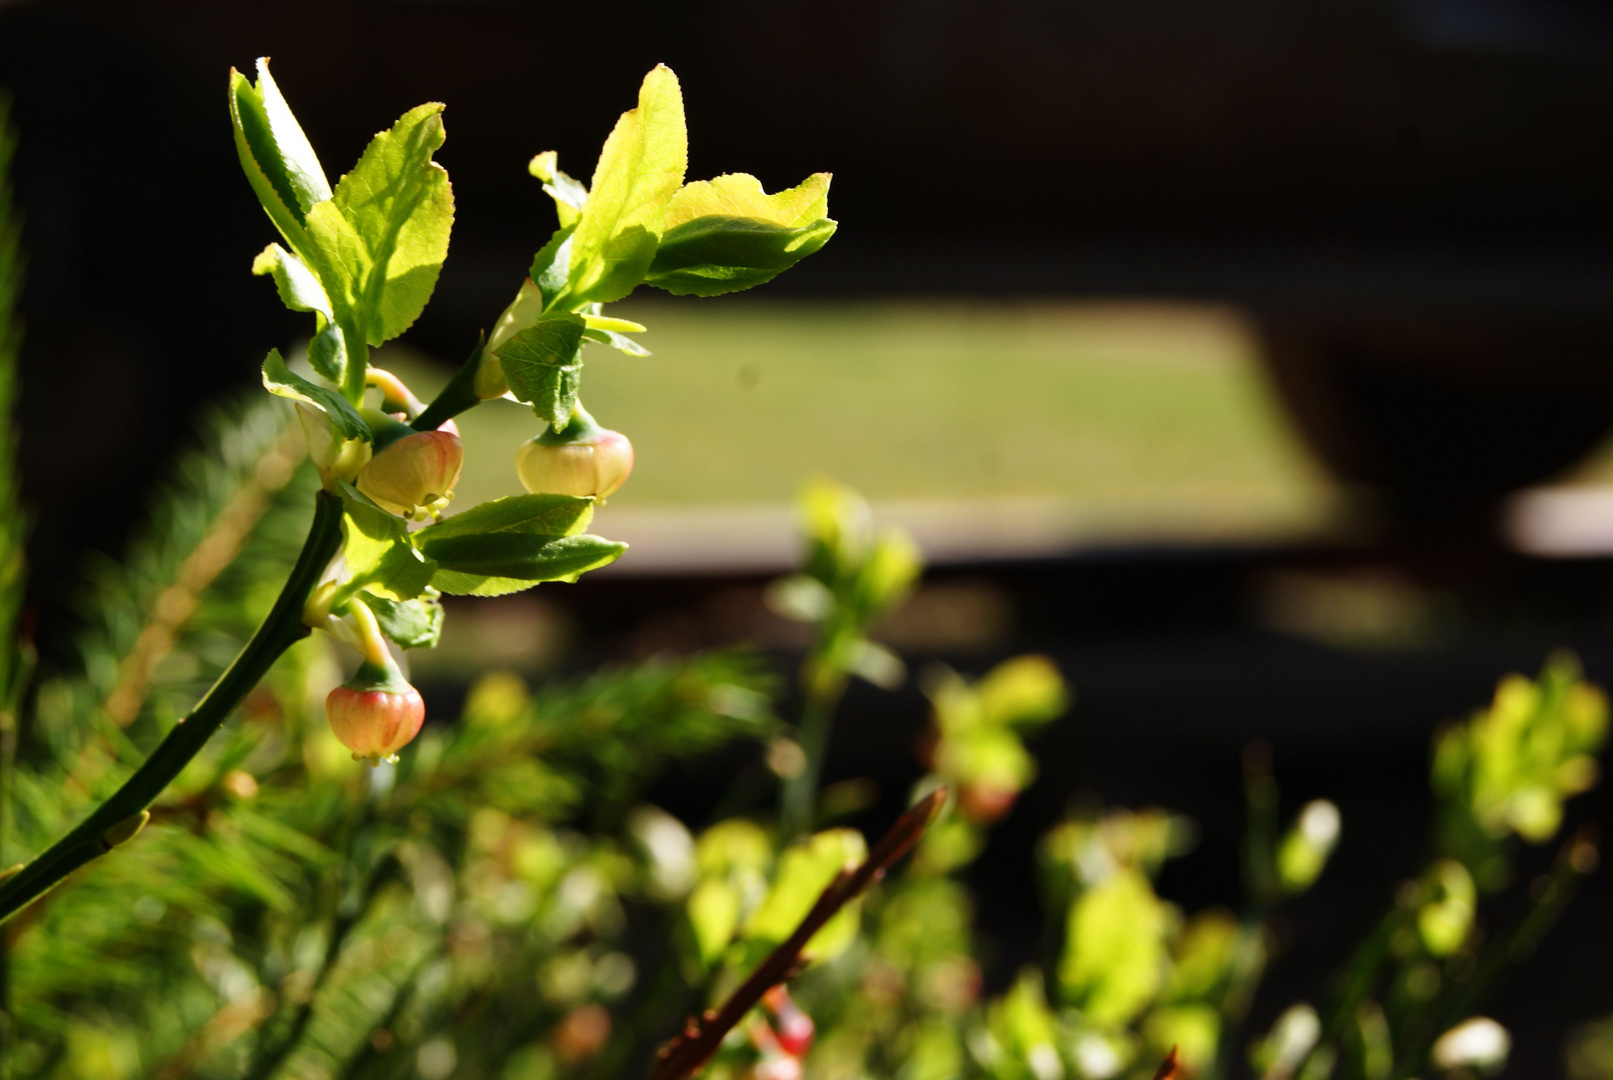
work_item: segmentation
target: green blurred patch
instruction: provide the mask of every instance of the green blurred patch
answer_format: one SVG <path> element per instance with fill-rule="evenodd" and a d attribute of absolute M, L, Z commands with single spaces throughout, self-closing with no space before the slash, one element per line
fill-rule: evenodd
<path fill-rule="evenodd" d="M 1234 312 L 1202 305 L 994 302 L 823 302 L 708 304 L 664 300 L 626 303 L 621 313 L 650 327 L 640 338 L 654 355 L 637 359 L 600 346 L 587 349 L 582 398 L 602 424 L 629 433 L 638 451 L 636 473 L 612 506 L 788 502 L 808 475 L 831 475 L 877 500 L 1044 497 L 1110 505 L 1203 504 L 1220 519 L 1305 525 L 1330 506 L 1331 489 L 1285 422 L 1259 371 L 1255 339 Z M 461 418 L 467 453 L 460 505 L 520 491 L 513 464 L 516 445 L 541 429 L 525 406 L 496 401 Z M 393 349 L 383 360 L 429 394 L 447 375 Z"/>

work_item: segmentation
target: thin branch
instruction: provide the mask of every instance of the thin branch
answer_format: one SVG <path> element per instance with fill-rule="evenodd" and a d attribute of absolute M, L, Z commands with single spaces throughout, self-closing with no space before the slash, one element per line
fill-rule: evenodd
<path fill-rule="evenodd" d="M 1177 1077 L 1180 1066 L 1178 1054 L 1178 1047 L 1173 1045 L 1159 1068 L 1154 1075 L 1153 1080 L 1173 1080 Z"/>
<path fill-rule="evenodd" d="M 77 869 L 128 840 L 143 822 L 146 809 L 189 763 L 287 648 L 309 633 L 301 618 L 308 594 L 341 544 L 341 499 L 322 491 L 316 498 L 315 516 L 304 548 L 272 610 L 237 657 L 187 717 L 182 718 L 134 774 L 90 816 L 33 861 L 0 882 L 0 922 L 4 922 Z"/>
<path fill-rule="evenodd" d="M 801 952 L 816 933 L 848 903 L 885 875 L 915 844 L 943 806 L 947 791 L 944 787 L 931 792 L 900 817 L 875 846 L 864 863 L 853 870 L 842 870 L 821 894 L 800 925 L 752 973 L 717 1010 L 709 1011 L 698 1019 L 690 1018 L 684 1029 L 660 1050 L 653 1080 L 684 1080 L 698 1072 L 715 1053 L 725 1036 L 754 1008 L 769 989 L 789 980 L 806 964 Z"/>
<path fill-rule="evenodd" d="M 180 565 L 171 584 L 153 601 L 150 617 L 121 663 L 117 684 L 104 703 L 107 714 L 120 727 L 126 727 L 137 717 L 147 696 L 151 672 L 171 651 L 181 628 L 189 620 L 207 587 L 233 562 L 246 538 L 260 520 L 272 495 L 288 484 L 303 454 L 302 433 L 293 422 L 267 450 L 196 546 Z"/>

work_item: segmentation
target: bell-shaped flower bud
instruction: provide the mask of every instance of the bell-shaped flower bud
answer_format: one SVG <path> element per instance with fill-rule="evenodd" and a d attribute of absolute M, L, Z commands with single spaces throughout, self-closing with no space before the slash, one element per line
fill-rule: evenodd
<path fill-rule="evenodd" d="M 485 400 L 502 396 L 508 391 L 508 386 L 497 351 L 516 334 L 535 324 L 542 315 L 544 302 L 541 291 L 529 276 L 523 283 L 516 298 L 499 317 L 484 345 L 472 388 L 479 399 Z"/>
<path fill-rule="evenodd" d="M 418 432 L 387 416 L 364 409 L 362 414 L 376 433 L 374 455 L 358 476 L 356 486 L 366 495 L 384 508 L 400 515 L 417 519 L 438 515 L 451 500 L 460 477 L 463 461 L 463 446 L 457 434 L 448 430 Z"/>
<path fill-rule="evenodd" d="M 517 472 L 527 492 L 595 497 L 602 500 L 617 491 L 626 481 L 633 467 L 634 458 L 632 445 L 624 435 L 599 426 L 579 405 L 570 424 L 560 432 L 550 430 L 522 445 L 517 454 Z"/>
<path fill-rule="evenodd" d="M 365 660 L 351 679 L 331 691 L 326 700 L 326 714 L 332 731 L 338 740 L 351 751 L 355 760 L 368 760 L 373 765 L 382 760 L 395 760 L 396 753 L 418 734 L 424 719 L 424 704 L 418 692 L 402 678 L 395 666 L 378 664 Z"/>
<path fill-rule="evenodd" d="M 340 439 L 325 414 L 298 403 L 296 409 L 305 434 L 310 456 L 327 490 L 334 490 L 338 482 L 353 482 L 372 457 L 372 444 L 359 439 Z"/>

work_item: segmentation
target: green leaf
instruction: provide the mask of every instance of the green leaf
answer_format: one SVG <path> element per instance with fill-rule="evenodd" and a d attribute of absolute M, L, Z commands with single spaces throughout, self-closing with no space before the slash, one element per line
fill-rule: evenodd
<path fill-rule="evenodd" d="M 466 536 L 499 533 L 514 533 L 555 538 L 579 534 L 591 521 L 595 500 L 591 498 L 557 494 L 529 494 L 495 499 L 451 516 L 436 524 L 417 531 L 413 538 L 420 544 Z"/>
<path fill-rule="evenodd" d="M 425 594 L 404 602 L 396 602 L 366 590 L 358 592 L 357 597 L 372 610 L 383 633 L 403 648 L 435 647 L 441 634 L 444 613 L 434 590 L 427 590 Z"/>
<path fill-rule="evenodd" d="M 838 225 L 826 216 L 830 174 L 819 172 L 793 189 L 767 196 L 757 178 L 746 174 L 730 174 L 686 185 L 673 197 L 664 222 L 665 232 L 644 282 L 680 295 L 712 296 L 747 289 L 763 283 L 825 246 Z"/>
<path fill-rule="evenodd" d="M 1059 979 L 1071 1003 L 1095 1024 L 1118 1026 L 1126 1024 L 1147 1006 L 1159 989 L 1164 968 L 1167 912 L 1140 871 L 1128 868 L 1114 871 L 1105 880 L 1083 893 L 1069 911 L 1065 952 L 1059 964 Z"/>
<path fill-rule="evenodd" d="M 555 202 L 560 226 L 564 229 L 574 225 L 580 216 L 588 197 L 588 191 L 582 184 L 558 169 L 556 151 L 547 151 L 534 156 L 529 163 L 529 173 L 543 182 L 543 189 Z"/>
<path fill-rule="evenodd" d="M 422 549 L 439 567 L 430 584 L 452 595 L 496 596 L 519 591 L 547 581 L 574 582 L 582 573 L 612 563 L 625 552 L 627 545 L 588 534 L 556 538 L 517 532 L 420 539 Z"/>
<path fill-rule="evenodd" d="M 368 426 L 349 402 L 335 390 L 315 384 L 290 371 L 277 349 L 271 349 L 263 364 L 262 377 L 265 388 L 276 395 L 305 403 L 324 413 L 342 440 L 356 439 L 368 442 L 373 438 Z"/>
<path fill-rule="evenodd" d="M 579 316 L 568 313 L 547 317 L 516 334 L 498 348 L 495 354 L 501 363 L 510 391 L 518 400 L 531 404 L 537 416 L 558 429 L 567 426 L 576 406 L 581 367 L 580 350 L 585 324 Z"/>
<path fill-rule="evenodd" d="M 320 329 L 310 341 L 306 352 L 310 363 L 318 373 L 338 384 L 345 378 L 347 363 L 346 339 L 341 327 L 335 323 L 328 323 Z"/>
<path fill-rule="evenodd" d="M 638 107 L 623 114 L 603 147 L 573 239 L 569 275 L 571 296 L 578 301 L 608 302 L 625 296 L 642 281 L 660 241 L 668 205 L 682 184 L 687 162 L 687 137 L 681 90 L 673 72 L 661 64 L 647 75 L 641 87 Z"/>
<path fill-rule="evenodd" d="M 254 87 L 244 75 L 232 68 L 230 80 L 230 107 L 238 153 L 247 176 L 267 213 L 294 247 L 308 211 L 316 204 L 331 198 L 331 189 L 315 153 L 269 73 L 266 58 L 257 59 L 258 86 Z"/>
<path fill-rule="evenodd" d="M 629 320 L 604 316 L 599 314 L 586 311 L 579 313 L 587 328 L 591 330 L 617 332 L 645 332 L 648 328 L 642 324 Z"/>
<path fill-rule="evenodd" d="M 566 287 L 569 270 L 571 239 L 575 230 L 574 222 L 556 231 L 545 245 L 535 256 L 528 275 L 539 290 L 545 303 L 559 297 Z"/>
<path fill-rule="evenodd" d="M 254 275 L 271 275 L 281 298 L 290 310 L 311 312 L 316 315 L 316 333 L 308 348 L 308 359 L 318 373 L 340 385 L 345 374 L 346 358 L 345 340 L 339 327 L 332 321 L 334 317 L 330 299 L 317 277 L 298 256 L 271 242 L 255 259 L 251 269 Z"/>
<path fill-rule="evenodd" d="M 850 829 L 833 829 L 818 833 L 781 854 L 773 887 L 746 923 L 742 934 L 746 939 L 775 946 L 795 931 L 825 889 L 841 870 L 855 867 L 867 858 L 866 843 L 860 833 Z M 813 958 L 823 958 L 842 951 L 855 937 L 858 917 L 854 903 L 843 909 L 813 937 L 804 951 Z"/>
<path fill-rule="evenodd" d="M 358 315 L 367 343 L 377 346 L 405 331 L 417 318 L 431 295 L 447 251 L 455 204 L 446 172 L 430 158 L 443 142 L 442 104 L 431 103 L 413 109 L 373 139 L 354 169 L 341 179 L 330 202 L 316 206 L 308 213 L 308 238 L 331 273 L 321 273 L 328 292 L 346 292 L 335 302 Z M 339 272 L 340 286 L 330 278 Z"/>
<path fill-rule="evenodd" d="M 728 883 L 717 880 L 702 881 L 691 893 L 686 903 L 687 914 L 695 937 L 697 951 L 703 965 L 709 968 L 716 963 L 730 942 L 740 914 L 740 898 L 737 891 Z"/>
<path fill-rule="evenodd" d="M 624 334 L 613 331 L 586 329 L 583 335 L 586 339 L 608 345 L 626 354 L 638 357 L 646 357 L 651 355 L 650 351 L 633 339 Z"/>
<path fill-rule="evenodd" d="M 328 319 L 333 317 L 330 300 L 319 280 L 302 260 L 276 243 L 271 243 L 253 260 L 252 273 L 260 276 L 271 275 L 282 301 L 293 311 L 318 313 Z"/>
<path fill-rule="evenodd" d="M 395 601 L 406 601 L 420 595 L 432 581 L 435 564 L 412 544 L 403 521 L 380 507 L 349 484 L 342 482 L 340 490 L 344 505 L 343 528 L 344 535 L 343 554 L 351 583 Z"/>

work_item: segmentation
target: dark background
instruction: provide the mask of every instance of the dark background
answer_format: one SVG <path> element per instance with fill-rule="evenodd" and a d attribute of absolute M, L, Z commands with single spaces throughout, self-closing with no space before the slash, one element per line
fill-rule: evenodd
<path fill-rule="evenodd" d="M 264 54 L 332 174 L 407 105 L 443 99 L 458 208 L 451 259 L 411 342 L 442 357 L 463 354 L 549 230 L 551 211 L 522 166 L 534 150 L 556 148 L 563 167 L 585 175 L 603 135 L 654 62 L 679 71 L 692 119 L 691 176 L 750 170 L 772 188 L 819 168 L 835 171 L 836 242 L 768 289 L 769 295 L 1125 296 L 1233 301 L 1260 320 L 1276 384 L 1325 463 L 1377 493 L 1379 532 L 1350 548 L 1102 550 L 1034 564 L 940 568 L 1002 592 L 1014 613 L 1009 639 L 947 657 L 968 671 L 1027 648 L 1051 651 L 1077 687 L 1077 713 L 1041 739 L 1043 772 L 977 873 L 999 986 L 1031 950 L 1030 844 L 1079 790 L 1122 803 L 1160 802 L 1193 815 L 1205 828 L 1202 849 L 1165 876 L 1165 891 L 1190 905 L 1234 900 L 1238 748 L 1257 735 L 1271 741 L 1290 804 L 1327 793 L 1344 808 L 1346 844 L 1320 890 L 1283 927 L 1290 953 L 1256 1019 L 1317 984 L 1422 850 L 1427 739 L 1435 723 L 1482 703 L 1502 671 L 1535 668 L 1551 645 L 1574 645 L 1595 677 L 1613 678 L 1606 560 L 1538 561 L 1505 550 L 1490 525 L 1502 494 L 1555 473 L 1596 444 L 1613 420 L 1613 8 L 1595 0 L 1105 0 L 759 3 L 285 2 L 271 5 L 131 0 L 0 2 L 0 86 L 12 92 L 22 140 L 16 179 L 30 253 L 22 425 L 25 490 L 34 514 L 34 588 L 48 650 L 87 544 L 114 553 L 200 403 L 253 381 L 262 355 L 303 328 L 246 269 L 271 234 L 238 171 L 225 109 L 225 73 Z M 1390 570 L 1437 594 L 1454 614 L 1436 643 L 1369 653 L 1299 640 L 1261 622 L 1262 581 L 1293 571 Z M 1563 1030 L 1613 1007 L 1604 873 L 1538 959 L 1493 1006 L 1519 1037 L 1512 1075 L 1554 1074 Z M 575 664 L 664 644 L 722 640 L 702 606 L 756 585 L 741 579 L 588 582 L 558 597 L 580 632 Z M 857 691 L 830 758 L 830 778 L 874 775 L 889 810 L 910 776 L 922 701 Z M 662 793 L 671 805 L 699 806 L 699 773 Z"/>

